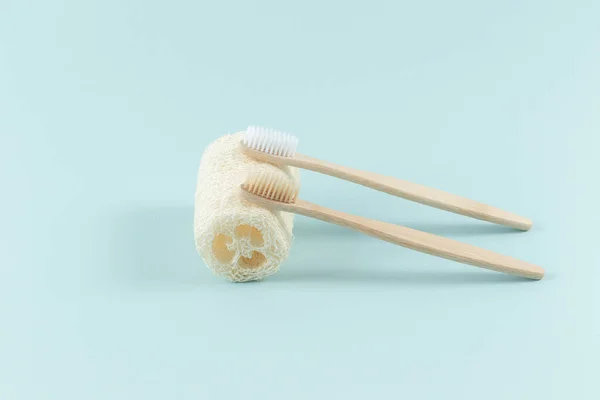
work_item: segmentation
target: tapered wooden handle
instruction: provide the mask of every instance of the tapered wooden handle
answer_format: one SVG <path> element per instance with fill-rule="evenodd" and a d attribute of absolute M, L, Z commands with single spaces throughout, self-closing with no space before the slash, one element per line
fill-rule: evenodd
<path fill-rule="evenodd" d="M 336 177 L 396 196 L 440 209 L 474 218 L 523 230 L 529 230 L 533 224 L 530 219 L 472 200 L 432 188 L 395 178 L 342 166 L 300 154 L 290 157 L 275 156 L 245 147 L 244 151 L 253 157 L 264 161 L 281 165 L 288 165 L 310 170 Z"/>
<path fill-rule="evenodd" d="M 436 189 L 399 179 L 378 174 L 337 165 L 302 155 L 297 154 L 293 159 L 298 161 L 292 163 L 296 166 L 333 176 L 409 200 L 444 210 L 474 218 L 507 226 L 522 230 L 529 230 L 533 222 L 527 218 L 472 200 Z"/>
<path fill-rule="evenodd" d="M 532 279 L 541 279 L 544 275 L 544 271 L 541 267 L 484 249 L 460 242 L 405 227 L 348 214 L 316 205 L 298 199 L 295 204 L 286 204 L 278 203 L 277 208 L 325 221 L 356 230 L 371 236 L 408 248 L 421 252 L 466 264 Z M 266 201 L 265 205 L 272 205 L 277 202 Z"/>

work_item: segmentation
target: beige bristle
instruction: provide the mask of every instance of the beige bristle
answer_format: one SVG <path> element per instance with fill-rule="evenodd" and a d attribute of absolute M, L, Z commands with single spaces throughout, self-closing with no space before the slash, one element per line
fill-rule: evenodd
<path fill-rule="evenodd" d="M 243 186 L 244 189 L 258 196 L 271 200 L 287 203 L 294 203 L 296 199 L 299 190 L 299 186 L 294 181 L 287 177 L 275 174 L 269 171 L 265 171 L 261 172 L 251 172 L 247 178 Z"/>

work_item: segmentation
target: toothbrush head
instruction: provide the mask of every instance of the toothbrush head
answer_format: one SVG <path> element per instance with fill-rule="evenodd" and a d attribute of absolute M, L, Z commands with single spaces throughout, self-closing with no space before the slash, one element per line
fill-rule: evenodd
<path fill-rule="evenodd" d="M 299 184 L 295 181 L 279 174 L 269 171 L 251 171 L 245 181 L 242 185 L 242 189 L 251 194 L 267 200 L 275 201 L 281 203 L 290 204 L 295 203 L 298 196 L 299 188 Z"/>
<path fill-rule="evenodd" d="M 242 141 L 245 146 L 258 151 L 272 155 L 286 157 L 294 157 L 298 143 L 298 138 L 290 134 L 267 128 L 255 126 L 249 126 L 246 131 L 243 141 Z"/>

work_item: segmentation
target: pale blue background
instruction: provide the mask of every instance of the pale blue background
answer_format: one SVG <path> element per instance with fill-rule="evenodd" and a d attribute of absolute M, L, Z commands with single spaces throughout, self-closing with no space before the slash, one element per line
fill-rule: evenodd
<path fill-rule="evenodd" d="M 600 358 L 598 192 L 600 113 L 600 7 L 598 1 L 295 1 L 1 1 L 0 6 L 0 136 L 1 140 L 0 279 L 0 398 L 4 400 L 405 398 L 410 399 L 599 399 Z M 520 233 L 421 206 L 327 177 L 304 172 L 302 198 L 350 212 L 403 224 L 506 253 L 545 266 L 548 277 L 540 282 L 525 281 L 429 257 L 306 218 L 298 218 L 293 253 L 278 275 L 257 284 L 232 284 L 212 276 L 194 250 L 192 230 L 193 197 L 197 169 L 204 146 L 222 134 L 243 130 L 247 124 L 260 124 L 293 132 L 301 138 L 300 151 L 317 157 L 404 178 L 481 200 L 531 217 L 537 224 L 530 233 Z"/>

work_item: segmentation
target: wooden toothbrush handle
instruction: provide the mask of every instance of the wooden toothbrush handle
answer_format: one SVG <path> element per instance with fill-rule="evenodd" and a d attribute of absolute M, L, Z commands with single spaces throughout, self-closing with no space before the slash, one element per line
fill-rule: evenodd
<path fill-rule="evenodd" d="M 338 165 L 306 156 L 301 154 L 286 158 L 278 157 L 286 164 L 330 175 L 403 198 L 440 209 L 478 219 L 503 225 L 522 230 L 529 230 L 533 222 L 527 218 L 481 203 L 436 189 L 391 177 Z"/>
<path fill-rule="evenodd" d="M 277 204 L 278 208 L 356 230 L 373 237 L 421 252 L 470 265 L 537 280 L 543 278 L 545 272 L 541 267 L 484 249 L 464 243 L 401 226 L 374 220 L 341 212 L 323 207 L 298 199 L 295 204 Z"/>

